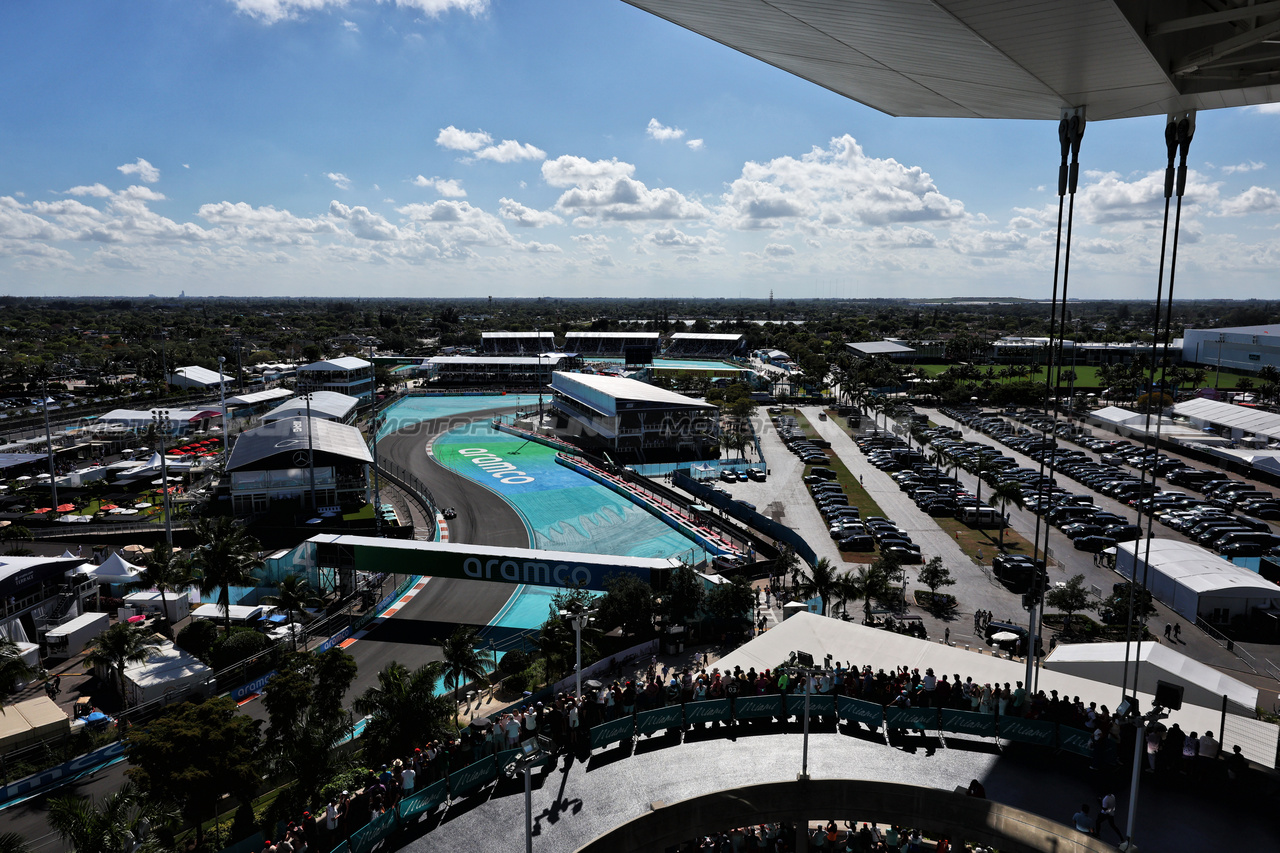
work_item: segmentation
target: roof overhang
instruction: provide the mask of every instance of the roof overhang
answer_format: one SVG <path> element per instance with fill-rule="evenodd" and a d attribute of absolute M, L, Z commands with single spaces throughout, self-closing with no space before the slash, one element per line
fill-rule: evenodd
<path fill-rule="evenodd" d="M 624 0 L 630 4 L 844 96 L 894 116 L 1024 119 L 1058 119 L 1063 109 L 1086 108 L 1090 121 L 1280 102 L 1280 2 L 1240 0 L 986 0 Z"/>

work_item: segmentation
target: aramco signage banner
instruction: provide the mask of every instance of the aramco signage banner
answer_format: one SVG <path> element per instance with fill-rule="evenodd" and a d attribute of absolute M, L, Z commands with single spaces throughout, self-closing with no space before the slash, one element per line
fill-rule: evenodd
<path fill-rule="evenodd" d="M 620 574 L 630 574 L 650 583 L 652 571 L 670 568 L 668 560 L 508 548 L 486 548 L 478 545 L 376 539 L 371 537 L 338 536 L 317 541 L 317 562 L 323 568 L 350 568 L 360 572 L 393 573 L 474 580 L 511 584 L 530 584 L 560 587 L 575 586 L 604 592 L 607 578 Z"/>

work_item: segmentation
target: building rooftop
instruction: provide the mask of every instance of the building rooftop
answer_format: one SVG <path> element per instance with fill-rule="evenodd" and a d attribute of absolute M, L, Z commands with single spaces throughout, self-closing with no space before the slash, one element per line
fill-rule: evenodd
<path fill-rule="evenodd" d="M 217 371 L 197 366 L 188 366 L 175 369 L 172 375 L 184 377 L 190 382 L 206 386 L 217 386 L 222 380 Z"/>
<path fill-rule="evenodd" d="M 300 417 L 280 420 L 243 432 L 237 437 L 226 466 L 228 472 L 252 467 L 260 469 L 267 466 L 262 464 L 273 457 L 287 455 L 278 465 L 283 468 L 298 468 L 307 466 L 308 449 L 312 447 L 317 455 L 326 454 L 366 463 L 372 463 L 371 453 L 361 433 L 356 427 L 321 419 Z M 310 438 L 308 434 L 308 422 L 310 426 Z"/>
<path fill-rule="evenodd" d="M 629 378 L 589 374 L 557 372 L 553 374 L 553 389 L 572 394 L 575 386 L 584 387 L 608 396 L 618 403 L 624 404 L 628 402 L 708 409 L 716 408 L 712 404 Z"/>
<path fill-rule="evenodd" d="M 671 334 L 670 339 L 672 342 L 684 340 L 697 341 L 737 341 L 743 338 L 743 334 L 739 333 L 694 333 L 679 332 Z"/>
<path fill-rule="evenodd" d="M 1272 598 L 1280 600 L 1280 587 L 1247 568 L 1235 564 L 1194 543 L 1165 538 L 1150 539 L 1149 565 L 1167 577 L 1200 594 L 1223 591 L 1227 591 L 1254 598 Z M 1133 542 L 1123 542 L 1116 545 L 1118 553 L 1139 564 L 1148 557 L 1146 539 Z"/>
<path fill-rule="evenodd" d="M 851 343 L 845 345 L 851 349 L 865 355 L 884 355 L 914 353 L 915 349 L 887 340 L 878 341 Z"/>
<path fill-rule="evenodd" d="M 226 405 L 230 408 L 241 406 L 247 406 L 285 399 L 293 395 L 293 391 L 283 388 L 276 388 L 227 398 Z"/>
<path fill-rule="evenodd" d="M 313 417 L 320 417 L 328 419 L 344 419 L 360 403 L 357 398 L 337 392 L 329 391 L 317 391 L 310 394 L 310 411 Z M 308 405 L 304 397 L 299 396 L 289 400 L 274 408 L 262 416 L 262 421 L 266 423 L 293 417 L 306 417 Z"/>
<path fill-rule="evenodd" d="M 1280 438 L 1280 415 L 1261 410 L 1203 398 L 1197 398 L 1175 404 L 1174 409 L 1175 414 L 1201 420 L 1271 438 Z"/>
<path fill-rule="evenodd" d="M 297 368 L 298 372 L 311 371 L 351 371 L 372 367 L 371 363 L 360 358 L 352 356 L 348 356 L 314 362 Z"/>

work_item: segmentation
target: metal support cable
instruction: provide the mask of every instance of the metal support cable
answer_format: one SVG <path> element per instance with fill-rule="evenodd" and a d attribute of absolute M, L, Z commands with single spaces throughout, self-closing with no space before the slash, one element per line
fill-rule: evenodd
<path fill-rule="evenodd" d="M 1155 459 L 1163 423 L 1163 398 L 1167 380 L 1169 348 L 1172 335 L 1172 310 L 1182 203 L 1186 185 L 1188 151 L 1194 132 L 1194 111 L 1170 115 L 1165 128 L 1167 155 L 1164 216 L 1156 298 L 1153 316 L 1153 338 L 1150 380 L 1144 408 L 1147 428 L 1144 432 L 1143 455 L 1149 464 L 1153 494 L 1156 486 L 1157 474 Z M 1124 672 L 1122 691 L 1128 688 L 1128 668 L 1130 644 L 1135 643 L 1134 658 L 1133 691 L 1137 692 L 1142 634 L 1133 637 L 1134 609 L 1136 605 L 1136 577 L 1131 577 Z M 1148 589 L 1151 543 L 1154 537 L 1154 503 L 1149 500 L 1145 509 L 1146 519 L 1145 543 L 1142 585 L 1144 590 Z M 1175 208 L 1172 247 L 1169 257 L 1169 283 L 1167 295 L 1163 293 L 1164 266 L 1168 239 L 1168 224 L 1171 199 L 1175 194 L 1177 199 Z M 1161 357 L 1156 359 L 1156 348 L 1160 343 L 1160 320 L 1162 295 L 1165 300 L 1165 316 L 1163 350 Z M 1158 389 L 1160 401 L 1154 435 L 1150 423 L 1152 396 Z M 1139 503 L 1136 524 L 1141 533 L 1144 510 Z M 1155 382 L 1157 367 L 1160 372 L 1159 383 Z M 1145 483 L 1145 469 L 1139 483 Z M 1135 562 L 1139 546 L 1134 545 Z M 1144 499 L 1140 488 L 1138 502 Z M 1179 161 L 1175 172 L 1175 155 Z"/>
<path fill-rule="evenodd" d="M 1048 342 L 1044 399 L 1044 409 L 1048 413 L 1054 370 L 1054 337 L 1065 328 L 1065 312 L 1075 193 L 1078 185 L 1079 165 L 1078 155 L 1085 127 L 1083 108 L 1063 112 L 1058 131 L 1061 156 L 1058 185 L 1059 200 L 1053 284 Z M 1050 441 L 1048 475 L 1043 454 L 1040 461 L 1035 530 L 1033 537 L 1032 583 L 1030 589 L 1026 684 L 1028 691 L 1035 693 L 1034 679 L 1038 671 L 1037 640 L 1044 578 L 1036 563 L 1039 553 L 1040 529 L 1044 527 L 1044 573 L 1047 574 L 1049 526 L 1046 507 L 1050 486 L 1056 466 L 1056 442 L 1046 430 L 1041 435 Z M 1064 202 L 1067 212 L 1065 252 L 1063 238 L 1063 218 Z M 1061 269 L 1061 300 L 1059 296 L 1059 273 Z M 1056 426 L 1057 407 L 1055 402 L 1053 419 Z M 1058 321 L 1060 304 L 1062 315 L 1060 328 Z"/>

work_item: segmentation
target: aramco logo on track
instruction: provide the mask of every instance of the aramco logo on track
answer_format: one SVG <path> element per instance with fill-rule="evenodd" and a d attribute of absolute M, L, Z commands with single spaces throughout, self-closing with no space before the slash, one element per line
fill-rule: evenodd
<path fill-rule="evenodd" d="M 523 484 L 533 482 L 534 478 L 519 470 L 512 464 L 483 448 L 465 448 L 458 451 L 460 455 L 465 457 L 503 484 Z"/>

